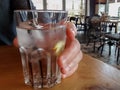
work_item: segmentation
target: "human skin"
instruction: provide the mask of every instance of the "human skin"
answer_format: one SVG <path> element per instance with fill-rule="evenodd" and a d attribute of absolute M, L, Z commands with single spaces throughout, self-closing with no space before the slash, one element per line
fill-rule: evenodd
<path fill-rule="evenodd" d="M 75 38 L 76 34 L 77 34 L 77 30 L 74 24 L 70 22 L 68 22 L 66 26 L 67 26 L 67 33 L 66 31 L 67 35 L 66 46 L 64 50 L 60 56 L 59 56 L 58 60 L 58 64 L 61 69 L 62 74 L 62 78 L 65 78 L 70 76 L 77 70 L 79 62 L 82 60 L 83 55 L 81 50 L 79 41 Z"/>
<path fill-rule="evenodd" d="M 81 49 L 80 48 L 80 44 L 79 42 L 75 37 L 77 33 L 77 30 L 74 24 L 70 22 L 67 22 L 66 27 L 67 25 L 66 32 L 67 36 L 66 45 L 64 50 L 58 58 L 58 64 L 61 70 L 62 76 L 62 78 L 65 78 L 70 76 L 77 70 L 79 62 L 81 61 L 83 56 L 82 53 Z M 17 36 L 13 41 L 13 45 L 16 47 L 18 47 L 18 45 Z"/>

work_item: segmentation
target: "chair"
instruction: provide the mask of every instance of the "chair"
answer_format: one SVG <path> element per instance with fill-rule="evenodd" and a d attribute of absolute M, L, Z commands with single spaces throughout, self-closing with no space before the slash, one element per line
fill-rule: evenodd
<path fill-rule="evenodd" d="M 82 18 L 79 18 L 79 24 L 78 22 L 79 28 L 80 29 L 84 29 L 85 25 L 85 22 L 82 22 Z"/>
<path fill-rule="evenodd" d="M 101 45 L 102 41 L 102 37 L 100 23 L 100 17 L 98 16 L 93 16 L 90 20 L 89 24 L 89 28 L 87 32 L 88 34 L 88 41 L 86 45 L 90 45 L 89 44 L 92 40 L 93 44 L 93 50 L 95 53 L 96 44 L 98 41 Z"/>
<path fill-rule="evenodd" d="M 102 45 L 101 46 L 101 53 L 100 54 L 102 55 L 105 44 L 108 44 L 109 48 L 109 57 L 111 54 L 111 45 L 112 47 L 115 43 L 114 40 L 110 40 L 109 38 L 105 38 Z"/>
<path fill-rule="evenodd" d="M 87 34 L 87 31 L 89 28 L 90 17 L 88 16 L 87 16 L 83 19 L 85 19 L 83 23 L 80 17 L 79 19 L 79 23 L 78 24 L 80 27 L 79 26 L 78 31 L 84 31 L 84 34 Z"/>
<path fill-rule="evenodd" d="M 112 32 L 113 28 L 115 29 L 116 28 L 116 24 L 114 23 L 109 23 L 109 32 Z"/>
<path fill-rule="evenodd" d="M 117 61 L 116 59 L 117 66 L 119 64 L 119 60 L 120 56 L 119 58 L 120 54 L 120 42 L 119 40 L 116 44 L 115 54 L 117 51 Z"/>
<path fill-rule="evenodd" d="M 99 16 L 95 16 L 91 18 L 91 22 L 90 26 L 89 33 L 90 34 L 88 44 L 90 41 L 90 39 L 93 40 L 93 45 L 94 43 L 93 47 L 93 51 L 95 52 L 96 44 L 98 41 L 100 44 L 98 48 L 98 50 L 102 49 L 101 50 L 100 54 L 102 55 L 103 49 L 105 44 L 107 43 L 109 46 L 109 55 L 111 55 L 111 46 L 115 45 L 114 44 L 114 41 L 110 40 L 110 39 L 105 37 L 105 34 L 111 33 L 112 32 L 107 32 L 106 27 L 106 23 L 104 24 L 102 23 L 101 25 L 100 17 Z"/>
<path fill-rule="evenodd" d="M 76 27 L 77 27 L 78 23 L 78 17 L 70 17 L 70 22 L 74 22 Z"/>

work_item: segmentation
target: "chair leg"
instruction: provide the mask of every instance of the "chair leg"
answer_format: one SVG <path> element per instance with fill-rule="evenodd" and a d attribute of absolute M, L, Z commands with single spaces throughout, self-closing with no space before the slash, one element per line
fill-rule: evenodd
<path fill-rule="evenodd" d="M 117 45 L 115 48 L 115 54 L 116 56 L 117 49 Z"/>
<path fill-rule="evenodd" d="M 111 54 L 111 45 L 109 45 L 109 57 Z"/>
<path fill-rule="evenodd" d="M 96 41 L 94 41 L 93 50 L 94 53 L 95 51 L 95 49 Z"/>
<path fill-rule="evenodd" d="M 119 61 L 118 63 L 119 59 L 120 48 L 118 48 L 117 57 L 117 66 L 119 63 Z"/>
<path fill-rule="evenodd" d="M 102 42 L 104 43 L 101 43 L 100 47 L 98 49 L 99 51 L 101 47 L 101 49 L 100 55 L 102 56 L 103 51 L 105 43 L 105 41 Z"/>
<path fill-rule="evenodd" d="M 103 44 L 100 46 L 101 50 L 100 55 L 102 56 L 103 51 L 104 47 L 104 44 Z"/>
<path fill-rule="evenodd" d="M 88 46 L 91 40 L 92 39 L 88 39 L 88 41 L 86 45 L 87 46 Z"/>

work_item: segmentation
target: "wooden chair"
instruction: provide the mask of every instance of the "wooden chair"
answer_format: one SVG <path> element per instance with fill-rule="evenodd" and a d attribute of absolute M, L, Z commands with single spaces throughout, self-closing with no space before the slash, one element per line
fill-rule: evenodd
<path fill-rule="evenodd" d="M 76 27 L 77 27 L 78 23 L 78 17 L 70 17 L 70 22 L 74 22 Z"/>
<path fill-rule="evenodd" d="M 97 16 L 93 16 L 90 20 L 89 24 L 89 28 L 87 32 L 88 34 L 88 41 L 86 45 L 89 45 L 90 42 L 93 42 L 93 52 L 95 52 L 96 47 L 96 43 L 99 42 L 101 43 L 102 39 L 101 38 L 101 34 L 100 21 L 99 19 L 101 18 Z"/>
<path fill-rule="evenodd" d="M 120 56 L 119 58 L 120 54 L 120 42 L 119 40 L 116 44 L 115 54 L 116 52 L 117 54 L 117 60 L 116 58 L 117 66 L 119 64 L 119 60 Z"/>
<path fill-rule="evenodd" d="M 87 32 L 89 28 L 90 17 L 88 16 L 87 16 L 83 19 L 85 19 L 83 23 L 80 17 L 79 20 L 78 26 L 79 25 L 78 31 L 84 31 L 84 35 L 85 33 L 87 36 L 88 33 Z"/>

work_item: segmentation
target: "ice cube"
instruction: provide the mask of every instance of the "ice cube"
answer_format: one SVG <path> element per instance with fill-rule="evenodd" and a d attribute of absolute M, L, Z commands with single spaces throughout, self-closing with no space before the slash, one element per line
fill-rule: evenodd
<path fill-rule="evenodd" d="M 31 30 L 29 30 L 18 28 L 17 28 L 17 33 L 18 41 L 20 46 L 29 47 L 33 46 L 33 40 L 28 32 L 29 31 Z"/>
<path fill-rule="evenodd" d="M 42 31 L 40 30 L 32 30 L 31 32 L 31 36 L 32 36 L 34 40 L 39 40 L 43 41 L 44 40 L 44 36 L 42 35 Z"/>

